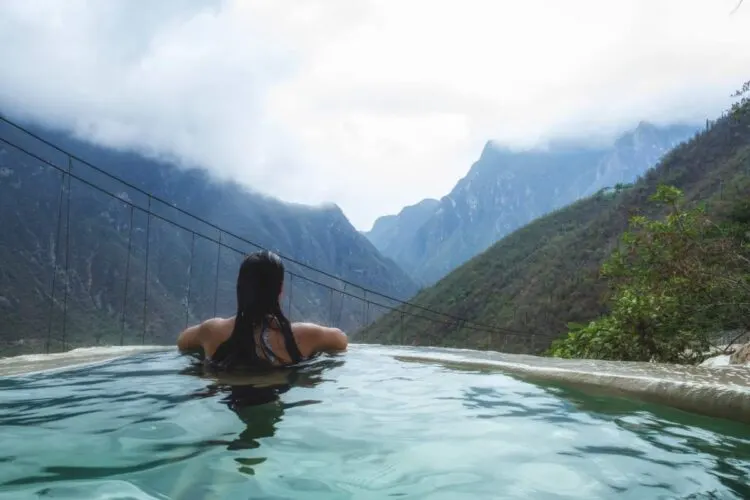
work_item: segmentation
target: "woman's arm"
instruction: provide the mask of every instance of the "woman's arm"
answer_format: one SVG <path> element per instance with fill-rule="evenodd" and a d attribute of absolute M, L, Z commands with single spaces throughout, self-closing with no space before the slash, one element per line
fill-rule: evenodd
<path fill-rule="evenodd" d="M 180 333 L 177 340 L 177 346 L 181 353 L 199 350 L 203 348 L 202 340 L 204 327 L 205 323 L 201 323 L 187 328 Z"/>
<path fill-rule="evenodd" d="M 304 338 L 310 339 L 310 344 L 313 351 L 324 352 L 335 352 L 346 351 L 348 346 L 348 339 L 346 334 L 338 328 L 321 326 L 313 323 L 294 323 L 292 326 L 294 332 Z"/>
<path fill-rule="evenodd" d="M 341 329 L 330 327 L 320 327 L 323 331 L 320 338 L 321 348 L 329 352 L 333 352 L 346 351 L 348 346 L 348 337 Z"/>

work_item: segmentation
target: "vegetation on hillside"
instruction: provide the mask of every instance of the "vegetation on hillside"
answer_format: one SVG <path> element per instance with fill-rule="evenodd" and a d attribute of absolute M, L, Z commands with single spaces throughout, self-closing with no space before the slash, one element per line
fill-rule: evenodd
<path fill-rule="evenodd" d="M 257 247 L 178 212 L 173 205 L 215 222 L 227 231 L 324 270 L 328 275 L 285 261 L 294 278 L 287 276 L 283 306 L 292 319 L 332 323 L 352 331 L 380 313 L 363 308 L 364 289 L 341 282 L 336 276 L 395 297 L 408 298 L 417 287 L 392 261 L 383 257 L 365 237 L 360 236 L 337 207 L 312 208 L 289 204 L 245 191 L 230 183 L 215 183 L 199 171 L 191 172 L 136 156 L 91 146 L 50 132 L 57 144 L 169 203 L 159 203 L 123 183 L 111 179 L 77 161 L 70 162 L 74 178 L 65 176 L 50 165 L 68 169 L 67 156 L 3 122 L 0 130 L 0 356 L 30 352 L 58 351 L 81 346 L 144 343 L 171 344 L 182 327 L 216 315 L 229 316 L 235 312 L 236 277 L 243 253 L 254 251 Z M 345 291 L 350 297 L 327 287 Z"/>
<path fill-rule="evenodd" d="M 657 126 L 642 121 L 635 128 L 620 135 L 612 145 L 606 147 L 562 142 L 551 144 L 549 148 L 515 151 L 488 142 L 477 160 L 446 196 L 432 204 L 423 202 L 406 209 L 396 216 L 388 216 L 379 220 L 376 229 L 367 236 L 386 255 L 392 258 L 416 280 L 425 285 L 433 284 L 452 270 L 488 248 L 504 236 L 542 215 L 567 205 L 579 198 L 596 192 L 622 188 L 625 182 L 632 182 L 670 148 L 692 136 L 699 127 L 695 125 L 676 124 L 669 126 Z"/>
<path fill-rule="evenodd" d="M 639 215 L 631 217 L 631 229 L 621 237 L 621 245 L 602 266 L 602 275 L 607 278 L 612 290 L 609 313 L 585 325 L 572 325 L 567 336 L 554 342 L 549 352 L 553 356 L 660 362 L 700 362 L 714 340 L 714 332 L 747 330 L 750 326 L 750 206 L 746 200 L 735 203 L 725 219 L 715 223 L 707 214 L 705 205 L 684 208 L 682 191 L 672 187 L 660 186 L 651 200 L 667 206 L 669 211 L 665 218 L 649 218 Z"/>
<path fill-rule="evenodd" d="M 413 306 L 385 315 L 361 333 L 360 339 L 367 342 L 433 345 L 500 350 L 508 352 L 541 353 L 548 349 L 552 341 L 568 331 L 570 323 L 588 325 L 592 320 L 610 315 L 614 308 L 611 284 L 600 272 L 603 265 L 620 245 L 622 234 L 629 230 L 632 216 L 640 216 L 642 221 L 659 221 L 675 209 L 667 204 L 650 201 L 661 185 L 673 186 L 681 192 L 680 208 L 690 214 L 696 205 L 703 204 L 705 211 L 701 217 L 723 224 L 732 210 L 741 212 L 742 201 L 750 198 L 750 105 L 746 99 L 716 121 L 712 121 L 692 139 L 670 151 L 657 165 L 632 185 L 598 193 L 539 219 L 514 232 L 451 273 L 435 285 L 420 292 L 412 301 L 420 307 L 442 311 L 478 324 L 493 326 L 493 331 L 477 329 L 445 317 L 426 315 Z M 744 310 L 727 303 L 722 314 L 742 317 Z"/>
<path fill-rule="evenodd" d="M 750 198 L 740 196 L 715 208 L 710 217 L 705 204 L 685 208 L 683 194 L 679 189 L 661 185 L 650 199 L 669 208 L 665 218 L 650 218 L 640 215 L 631 217 L 631 228 L 622 235 L 621 244 L 603 265 L 601 271 L 611 288 L 610 313 L 586 324 L 571 324 L 569 334 L 553 343 L 548 352 L 551 356 L 663 362 L 700 362 L 716 341 L 717 333 L 736 332 L 743 338 L 750 329 Z M 727 120 L 740 123 L 747 119 L 750 106 L 750 81 L 733 95 L 740 99 L 732 105 Z M 731 180 L 734 188 L 748 193 L 748 180 L 735 178 Z M 723 335 L 724 341 L 733 342 L 731 336 Z"/>

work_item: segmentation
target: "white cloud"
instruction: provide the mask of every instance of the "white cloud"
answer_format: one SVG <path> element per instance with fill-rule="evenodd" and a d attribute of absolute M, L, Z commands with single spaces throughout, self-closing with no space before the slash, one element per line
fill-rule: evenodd
<path fill-rule="evenodd" d="M 730 92 L 750 77 L 750 5 L 730 14 L 737 0 L 459 0 L 270 0 L 184 1 L 6 0 L 0 4 L 1 108 L 71 130 L 106 145 L 133 148 L 173 155 L 286 200 L 308 203 L 337 202 L 358 228 L 368 228 L 374 218 L 426 197 L 443 196 L 467 170 L 488 138 L 521 148 L 552 138 L 612 135 L 644 119 L 660 122 L 698 120 L 714 116 L 728 105 Z"/>

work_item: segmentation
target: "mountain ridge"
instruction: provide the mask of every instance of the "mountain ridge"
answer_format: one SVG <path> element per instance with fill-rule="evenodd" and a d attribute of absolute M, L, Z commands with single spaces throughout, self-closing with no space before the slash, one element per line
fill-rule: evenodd
<path fill-rule="evenodd" d="M 623 185 L 611 190 L 602 190 L 543 216 L 508 234 L 489 248 L 452 271 L 433 286 L 423 289 L 409 302 L 427 309 L 437 309 L 466 321 L 527 333 L 523 335 L 495 335 L 461 328 L 461 324 L 417 317 L 409 307 L 387 314 L 362 332 L 368 342 L 390 343 L 403 337 L 407 343 L 502 350 L 508 352 L 538 353 L 546 347 L 539 343 L 540 337 L 546 341 L 567 331 L 569 323 L 585 323 L 607 312 L 607 284 L 600 276 L 601 265 L 619 243 L 619 238 L 628 227 L 631 215 L 660 216 L 665 212 L 665 207 L 655 207 L 648 201 L 660 184 L 672 185 L 683 191 L 688 205 L 703 202 L 710 205 L 712 213 L 719 217 L 735 202 L 750 199 L 750 112 L 737 116 L 725 115 L 667 153 L 632 185 Z"/>
<path fill-rule="evenodd" d="M 389 241 L 388 234 L 365 233 L 382 253 L 407 270 L 418 283 L 430 285 L 462 263 L 485 250 L 503 236 L 536 218 L 608 186 L 632 182 L 667 151 L 696 132 L 697 126 L 681 124 L 659 127 L 644 121 L 631 131 L 620 135 L 610 146 L 588 146 L 570 141 L 558 141 L 544 148 L 516 151 L 487 140 L 479 158 L 448 194 L 442 197 L 431 215 L 418 221 L 403 221 L 401 230 Z M 399 227 L 399 215 L 377 220 L 374 227 L 384 220 L 393 227 Z"/>
<path fill-rule="evenodd" d="M 116 195 L 112 197 L 86 186 L 81 180 L 70 179 L 71 185 L 61 184 L 61 173 L 44 164 L 48 161 L 66 170 L 67 156 L 6 124 L 0 128 L 1 137 L 30 151 L 42 161 L 0 142 L 0 212 L 5 230 L 0 239 L 0 252 L 4 258 L 0 271 L 0 295 L 11 308 L 0 307 L 0 319 L 7 325 L 0 333 L 0 341 L 38 342 L 50 326 L 38 311 L 54 311 L 54 336 L 62 336 L 61 309 L 68 306 L 70 333 L 86 338 L 67 338 L 67 345 L 89 345 L 94 341 L 112 341 L 122 333 L 130 342 L 138 338 L 138 330 L 150 341 L 170 340 L 186 318 L 193 322 L 214 315 L 234 314 L 234 284 L 241 254 L 257 249 L 254 243 L 327 273 L 323 274 L 287 261 L 285 267 L 297 277 L 288 276 L 288 293 L 295 296 L 287 312 L 295 319 L 337 323 L 351 330 L 362 325 L 361 304 L 314 284 L 313 280 L 357 296 L 367 293 L 336 278 L 400 299 L 408 299 L 416 290 L 416 285 L 392 260 L 381 255 L 371 242 L 357 231 L 335 203 L 311 207 L 286 202 L 249 191 L 235 183 L 216 183 L 202 170 L 187 170 L 130 153 L 110 150 L 73 139 L 63 133 L 36 127 L 31 131 L 139 189 L 153 194 L 153 198 L 73 160 L 73 174 Z M 198 236 L 163 221 L 162 217 L 198 232 Z M 98 340 L 84 333 L 88 329 L 102 332 Z M 137 307 L 144 294 L 148 294 L 148 307 Z M 155 215 L 147 219 L 143 211 L 148 207 Z M 210 222 L 198 221 L 174 207 Z M 124 202 L 130 200 L 139 208 L 130 209 Z M 70 222 L 59 216 L 70 210 Z M 219 251 L 216 240 L 227 246 Z M 63 262 L 70 264 L 66 273 Z"/>

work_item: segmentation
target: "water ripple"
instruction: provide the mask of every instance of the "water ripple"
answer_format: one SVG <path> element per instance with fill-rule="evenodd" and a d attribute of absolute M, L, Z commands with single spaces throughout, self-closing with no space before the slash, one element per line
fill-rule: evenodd
<path fill-rule="evenodd" d="M 492 370 L 409 362 L 377 349 L 356 348 L 344 356 L 318 358 L 299 370 L 227 379 L 209 376 L 193 361 L 170 352 L 141 353 L 100 364 L 49 373 L 0 378 L 0 498 L 112 498 L 175 499 L 210 498 L 433 498 L 576 498 L 631 499 L 660 498 L 750 498 L 750 428 L 745 425 L 687 414 L 677 410 L 551 384 L 536 385 Z"/>

